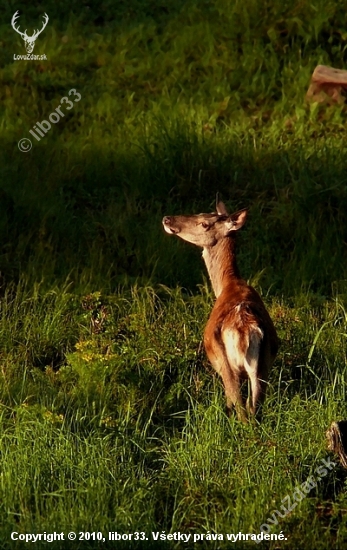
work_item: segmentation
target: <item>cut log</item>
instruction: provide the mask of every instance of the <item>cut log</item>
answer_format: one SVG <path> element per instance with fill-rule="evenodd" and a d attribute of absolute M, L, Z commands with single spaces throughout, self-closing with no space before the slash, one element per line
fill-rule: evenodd
<path fill-rule="evenodd" d="M 318 65 L 315 69 L 312 75 L 310 85 L 306 95 L 307 99 L 317 102 L 344 103 L 343 93 L 347 91 L 347 70 L 342 70 L 327 66 L 322 65 Z"/>
<path fill-rule="evenodd" d="M 338 455 L 342 466 L 347 469 L 347 421 L 342 421 L 336 422 L 336 421 L 331 424 L 331 427 L 327 430 L 326 435 L 328 442 L 328 449 Z"/>

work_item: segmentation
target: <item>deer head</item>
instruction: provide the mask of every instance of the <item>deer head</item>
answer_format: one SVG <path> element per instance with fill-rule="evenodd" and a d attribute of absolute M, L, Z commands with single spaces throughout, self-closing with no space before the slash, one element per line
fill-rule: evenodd
<path fill-rule="evenodd" d="M 36 39 L 46 26 L 49 20 L 49 19 L 46 13 L 45 12 L 44 17 L 43 26 L 41 30 L 34 30 L 34 32 L 32 36 L 28 36 L 26 33 L 26 29 L 23 34 L 20 30 L 19 32 L 19 25 L 17 29 L 15 25 L 15 24 L 18 17 L 19 17 L 18 12 L 19 14 L 18 9 L 13 16 L 11 22 L 11 24 L 13 28 L 23 39 L 25 43 L 25 47 L 28 53 L 32 53 L 32 52 L 34 48 Z"/>
<path fill-rule="evenodd" d="M 247 215 L 247 208 L 230 215 L 227 210 L 223 202 L 219 200 L 217 194 L 216 205 L 216 213 L 207 213 L 188 216 L 165 216 L 162 223 L 166 232 L 170 234 L 174 234 L 184 240 L 203 248 L 208 248 L 214 246 L 225 237 L 232 236 L 236 230 L 240 229 L 245 223 Z"/>

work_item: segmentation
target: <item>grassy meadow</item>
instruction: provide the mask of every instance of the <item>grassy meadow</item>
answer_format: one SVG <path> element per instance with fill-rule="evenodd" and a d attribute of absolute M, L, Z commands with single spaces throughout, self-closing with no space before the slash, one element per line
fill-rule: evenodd
<path fill-rule="evenodd" d="M 326 448 L 325 432 L 333 420 L 347 419 L 346 383 L 347 367 L 347 173 L 346 106 L 305 102 L 305 95 L 316 64 L 345 68 L 347 55 L 347 14 L 342 0 L 212 0 L 48 1 L 29 6 L 27 2 L 7 0 L 0 7 L 0 549 L 27 548 L 26 542 L 11 540 L 11 533 L 101 532 L 106 541 L 36 542 L 34 547 L 67 548 L 238 548 L 259 547 L 253 542 L 228 542 L 226 533 L 258 533 L 265 523 L 273 533 L 284 533 L 285 541 L 263 541 L 259 548 L 343 549 L 347 540 L 347 498 L 346 473 Z M 212 212 L 217 190 L 231 211 L 249 206 L 249 218 L 238 239 L 238 260 L 242 275 L 261 292 L 282 341 L 271 375 L 263 422 L 244 425 L 226 415 L 222 384 L 205 357 L 201 336 L 214 299 L 199 250 L 165 234 L 160 223 L 165 214 Z M 11 18 L 18 9 L 20 30 L 39 28 L 45 11 L 50 22 L 37 39 L 33 54 L 46 54 L 47 60 L 13 60 L 26 53 L 23 40 L 11 27 Z M 289 514 L 273 514 L 312 475 L 317 483 Z M 28 131 L 46 119 L 59 105 L 64 115 L 38 142 Z M 151 533 L 190 533 L 189 542 L 153 540 Z M 108 541 L 108 533 L 145 533 L 147 540 Z M 82 98 L 68 110 L 63 100 L 73 88 Z M 317 468 L 330 457 L 336 464 L 318 480 Z M 223 540 L 193 540 L 193 534 L 223 534 Z M 33 149 L 21 153 L 18 141 L 30 137 Z"/>

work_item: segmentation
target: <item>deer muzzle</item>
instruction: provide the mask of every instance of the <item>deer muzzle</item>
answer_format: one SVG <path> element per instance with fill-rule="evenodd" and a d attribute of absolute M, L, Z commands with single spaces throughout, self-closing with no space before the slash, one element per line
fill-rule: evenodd
<path fill-rule="evenodd" d="M 167 233 L 172 234 L 178 234 L 180 230 L 179 229 L 179 228 L 173 226 L 175 217 L 165 216 L 162 221 L 164 229 Z"/>

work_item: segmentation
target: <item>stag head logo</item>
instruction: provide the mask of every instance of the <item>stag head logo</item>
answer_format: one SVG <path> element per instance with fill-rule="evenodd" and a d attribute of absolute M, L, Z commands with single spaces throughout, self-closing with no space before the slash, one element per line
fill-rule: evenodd
<path fill-rule="evenodd" d="M 32 53 L 34 48 L 36 39 L 46 26 L 49 20 L 49 19 L 46 13 L 44 15 L 43 25 L 41 30 L 35 30 L 31 37 L 27 35 L 26 30 L 22 33 L 19 29 L 19 25 L 16 29 L 16 21 L 19 16 L 17 10 L 12 18 L 11 24 L 13 28 L 23 39 L 25 43 L 25 48 L 28 53 Z"/>

